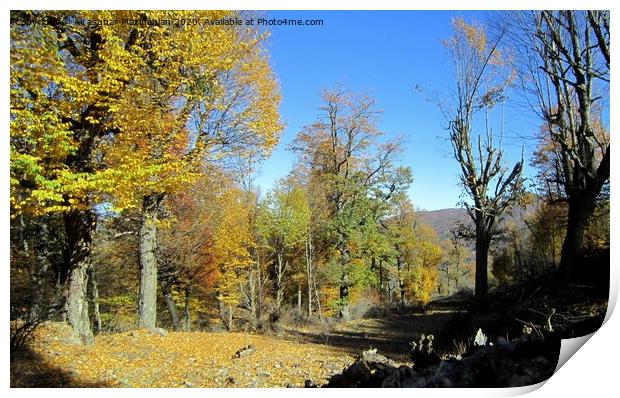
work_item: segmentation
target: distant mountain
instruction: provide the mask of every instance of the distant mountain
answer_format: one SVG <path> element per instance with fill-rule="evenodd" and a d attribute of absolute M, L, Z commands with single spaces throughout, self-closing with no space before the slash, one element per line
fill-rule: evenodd
<path fill-rule="evenodd" d="M 463 224 L 468 225 L 472 223 L 470 218 L 465 209 L 461 208 L 450 208 L 431 211 L 418 211 L 417 214 L 420 221 L 433 227 L 441 238 L 448 238 L 451 236 L 450 231 L 459 224 Z"/>
<path fill-rule="evenodd" d="M 464 208 L 449 208 L 439 210 L 429 211 L 421 210 L 417 212 L 420 221 L 433 227 L 437 232 L 440 237 L 447 239 L 451 237 L 451 230 L 460 224 L 469 225 L 473 227 L 473 223 L 469 216 Z M 519 228 L 525 227 L 525 219 L 533 214 L 538 204 L 534 203 L 522 208 L 515 208 L 505 216 L 505 221 L 511 221 Z"/>

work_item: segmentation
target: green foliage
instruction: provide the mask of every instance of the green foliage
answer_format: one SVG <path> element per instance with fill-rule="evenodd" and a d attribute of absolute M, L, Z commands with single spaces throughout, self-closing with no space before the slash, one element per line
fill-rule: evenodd
<path fill-rule="evenodd" d="M 270 191 L 261 203 L 258 214 L 257 223 L 257 228 L 259 235 L 265 239 L 265 242 L 272 252 L 276 252 L 282 254 L 287 254 L 291 251 L 302 247 L 308 230 L 310 219 L 310 209 L 304 191 L 299 187 L 286 187 L 282 185 Z"/>

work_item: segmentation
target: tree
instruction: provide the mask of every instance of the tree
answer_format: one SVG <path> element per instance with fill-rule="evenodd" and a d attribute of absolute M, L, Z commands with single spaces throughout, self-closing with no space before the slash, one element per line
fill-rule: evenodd
<path fill-rule="evenodd" d="M 412 254 L 415 240 L 416 228 L 418 223 L 413 204 L 407 199 L 403 199 L 394 206 L 394 213 L 386 222 L 388 235 L 395 251 L 396 267 L 400 293 L 400 301 L 401 305 L 405 305 L 405 272 L 406 262 L 405 257 L 412 261 Z M 380 269 L 380 284 L 383 285 L 383 269 Z M 389 261 L 389 257 L 384 259 Z"/>
<path fill-rule="evenodd" d="M 405 243 L 402 260 L 403 260 L 401 294 L 403 299 L 408 296 L 411 300 L 418 302 L 424 307 L 430 300 L 432 293 L 436 290 L 439 269 L 438 268 L 443 258 L 443 251 L 439 239 L 435 230 L 429 225 L 422 223 L 418 223 L 413 233 Z"/>
<path fill-rule="evenodd" d="M 202 177 L 189 191 L 171 194 L 165 204 L 164 213 L 167 214 L 164 227 L 160 229 L 162 236 L 161 243 L 158 247 L 157 256 L 159 268 L 158 277 L 166 305 L 170 313 L 174 331 L 182 328 L 173 292 L 175 287 L 184 290 L 183 329 L 189 331 L 191 324 L 190 303 L 197 287 L 203 290 L 212 287 L 217 269 L 214 259 L 214 239 L 217 226 L 217 215 L 219 197 L 217 193 L 229 187 L 226 179 L 216 170 L 210 170 L 210 176 Z"/>
<path fill-rule="evenodd" d="M 468 213 L 475 225 L 476 247 L 476 257 L 475 296 L 480 307 L 485 306 L 488 287 L 488 256 L 491 240 L 498 230 L 498 221 L 506 209 L 516 201 L 522 190 L 522 161 L 516 163 L 509 174 L 503 165 L 503 149 L 494 143 L 494 137 L 488 123 L 488 113 L 498 101 L 503 101 L 503 92 L 511 78 L 503 75 L 503 62 L 497 47 L 501 35 L 492 42 L 488 42 L 486 33 L 481 26 L 468 24 L 458 17 L 453 22 L 454 35 L 444 43 L 452 58 L 454 65 L 456 96 L 450 107 L 442 109 L 448 120 L 450 135 L 454 156 L 461 168 L 461 181 L 472 203 L 464 202 Z M 484 135 L 474 133 L 474 115 L 484 110 L 486 119 L 486 131 Z M 474 145 L 478 150 L 475 154 Z"/>
<path fill-rule="evenodd" d="M 276 300 L 276 311 L 279 311 L 282 304 L 285 280 L 284 276 L 292 261 L 292 257 L 302 251 L 302 245 L 306 242 L 310 218 L 310 212 L 304 191 L 299 187 L 289 187 L 281 183 L 279 187 L 269 192 L 261 205 L 257 221 L 259 234 L 264 238 L 265 244 L 271 253 L 273 260 L 275 280 Z"/>
<path fill-rule="evenodd" d="M 313 176 L 322 184 L 330 219 L 328 226 L 331 245 L 338 252 L 337 263 L 339 278 L 339 316 L 344 319 L 350 318 L 348 307 L 349 289 L 351 284 L 350 275 L 356 262 L 352 261 L 352 239 L 354 234 L 376 221 L 369 200 L 387 201 L 399 189 L 407 184 L 407 178 L 399 178 L 401 173 L 394 173 L 393 159 L 400 151 L 400 140 L 382 141 L 383 134 L 376 126 L 378 113 L 375 107 L 375 100 L 368 96 L 357 96 L 342 89 L 322 91 L 323 104 L 320 108 L 321 114 L 317 121 L 305 127 L 297 136 L 291 147 L 294 151 L 301 154 L 301 162 L 305 163 Z M 397 176 L 394 180 L 389 178 Z"/>
<path fill-rule="evenodd" d="M 128 26 L 116 34 L 110 29 L 85 22 L 92 19 L 111 19 L 108 12 L 16 11 L 11 14 L 11 204 L 13 217 L 26 212 L 35 215 L 61 213 L 64 220 L 65 258 L 61 282 L 64 286 L 66 306 L 66 317 L 74 332 L 75 337 L 87 343 L 92 340 L 86 295 L 91 257 L 92 238 L 96 220 L 93 208 L 114 190 L 114 184 L 119 178 L 110 179 L 97 149 L 100 143 L 127 127 L 124 121 L 113 117 L 113 110 L 121 107 L 127 102 L 128 90 L 134 57 L 125 57 L 123 52 L 134 51 L 137 37 Z"/>
<path fill-rule="evenodd" d="M 461 242 L 457 231 L 452 231 L 452 235 L 449 241 L 449 247 L 444 249 L 445 254 L 446 252 L 445 260 L 438 270 L 445 273 L 447 293 L 450 293 L 450 281 L 454 281 L 454 291 L 458 292 L 462 285 L 463 278 L 469 277 L 472 270 L 471 264 L 468 263 L 471 253 Z"/>
<path fill-rule="evenodd" d="M 541 11 L 530 13 L 518 14 L 517 22 L 521 36 L 519 41 L 526 50 L 521 58 L 524 86 L 537 104 L 538 113 L 546 123 L 547 136 L 554 149 L 555 157 L 550 181 L 565 197 L 568 207 L 566 235 L 563 242 L 559 272 L 564 279 L 573 277 L 583 249 L 584 235 L 588 221 L 595 209 L 597 200 L 609 178 L 610 144 L 599 114 L 603 101 L 609 97 L 610 36 L 609 31 L 609 11 Z"/>
<path fill-rule="evenodd" d="M 253 265 L 254 260 L 251 254 L 252 247 L 256 245 L 253 238 L 251 222 L 251 209 L 242 190 L 233 186 L 220 193 L 217 203 L 216 220 L 216 228 L 213 239 L 213 251 L 214 261 L 218 268 L 219 274 L 217 283 L 218 299 L 220 303 L 220 312 L 229 331 L 233 329 L 233 310 L 241 301 L 240 284 L 244 282 L 243 277 L 247 274 L 246 270 Z"/>
<path fill-rule="evenodd" d="M 200 171 L 200 164 L 207 155 L 237 153 L 243 149 L 267 150 L 275 144 L 280 128 L 277 108 L 279 94 L 261 45 L 264 37 L 255 31 L 238 30 L 228 27 L 187 29 L 183 26 L 138 24 L 95 24 L 91 21 L 116 20 L 161 20 L 171 16 L 169 11 L 54 11 L 34 12 L 12 12 L 11 43 L 11 204 L 14 213 L 27 212 L 34 214 L 61 212 L 65 220 L 67 261 L 67 318 L 80 340 L 90 341 L 92 334 L 88 325 L 88 306 L 84 305 L 93 234 L 96 219 L 93 209 L 104 202 L 118 211 L 140 206 L 143 210 L 141 257 L 143 272 L 140 306 L 142 326 L 155 326 L 154 305 L 156 274 L 154 255 L 158 208 L 166 193 L 191 182 Z M 201 11 L 200 18 L 216 19 L 230 14 L 220 11 Z"/>

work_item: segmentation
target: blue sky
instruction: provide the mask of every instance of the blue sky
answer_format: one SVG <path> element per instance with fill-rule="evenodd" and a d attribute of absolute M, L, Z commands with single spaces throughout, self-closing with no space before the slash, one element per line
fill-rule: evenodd
<path fill-rule="evenodd" d="M 285 176 L 293 167 L 295 157 L 285 149 L 303 125 L 312 123 L 317 116 L 320 103 L 319 93 L 323 87 L 333 87 L 341 82 L 353 92 L 367 92 L 373 94 L 383 112 L 379 126 L 389 137 L 403 135 L 407 139 L 400 163 L 412 168 L 414 181 L 408 194 L 416 207 L 431 210 L 453 207 L 459 202 L 462 190 L 459 184 L 459 166 L 451 156 L 451 147 L 447 138 L 446 123 L 437 107 L 415 89 L 417 83 L 429 92 L 447 93 L 450 87 L 450 73 L 449 60 L 441 41 L 451 35 L 450 20 L 456 16 L 462 16 L 467 20 L 485 21 L 488 12 L 414 11 L 268 11 L 268 18 L 311 19 L 324 19 L 324 26 L 281 26 L 272 28 L 268 46 L 273 67 L 281 86 L 282 94 L 281 115 L 286 126 L 280 143 L 270 158 L 265 161 L 257 173 L 256 182 L 265 193 L 277 179 Z M 535 146 L 534 140 L 518 137 L 532 137 L 539 128 L 538 120 L 521 107 L 514 106 L 509 98 L 505 107 L 504 141 L 506 161 L 513 163 L 520 158 L 523 146 L 526 158 L 526 175 L 532 176 L 535 172 L 527 166 L 527 158 Z"/>

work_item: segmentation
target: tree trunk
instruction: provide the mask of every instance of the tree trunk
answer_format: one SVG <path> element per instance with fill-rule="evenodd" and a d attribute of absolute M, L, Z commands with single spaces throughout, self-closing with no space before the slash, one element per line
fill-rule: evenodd
<path fill-rule="evenodd" d="M 301 313 L 302 301 L 302 294 L 301 287 L 299 284 L 298 289 L 298 312 Z"/>
<path fill-rule="evenodd" d="M 339 312 L 339 318 L 346 322 L 351 319 L 349 307 L 348 303 L 349 289 L 349 279 L 347 273 L 343 273 L 341 279 L 340 288 L 340 292 L 341 308 Z"/>
<path fill-rule="evenodd" d="M 400 303 L 401 307 L 404 307 L 405 303 L 405 285 L 404 280 L 402 274 L 402 258 L 399 254 L 399 256 L 397 256 L 397 266 L 399 283 L 400 295 Z M 398 251 L 398 246 L 397 249 Z"/>
<path fill-rule="evenodd" d="M 475 296 L 478 309 L 482 311 L 486 308 L 488 287 L 488 253 L 490 244 L 490 240 L 486 231 L 482 229 L 484 227 L 477 227 L 475 250 L 476 250 L 476 260 L 475 283 Z"/>
<path fill-rule="evenodd" d="M 185 291 L 184 316 L 184 329 L 187 333 L 188 332 L 190 331 L 191 323 L 190 311 L 189 306 L 190 308 L 191 286 L 186 284 Z"/>
<path fill-rule="evenodd" d="M 282 254 L 278 253 L 277 257 L 276 268 L 276 311 L 279 312 L 281 307 L 281 304 L 283 300 L 283 277 L 285 270 L 287 267 L 287 263 L 284 262 Z"/>
<path fill-rule="evenodd" d="M 166 284 L 162 286 L 164 291 L 163 290 L 163 295 L 166 305 L 171 317 L 172 327 L 173 325 L 173 331 L 179 331 L 179 317 L 177 308 L 173 298 L 171 285 Z"/>
<path fill-rule="evenodd" d="M 576 267 L 583 254 L 583 240 L 589 217 L 592 215 L 595 207 L 596 196 L 591 195 L 587 196 L 573 196 L 568 203 L 568 209 L 567 232 L 562 247 L 560 264 L 558 269 L 560 277 L 565 281 L 574 279 L 576 271 Z"/>
<path fill-rule="evenodd" d="M 64 215 L 67 244 L 68 278 L 66 292 L 66 318 L 73 331 L 74 337 L 83 343 L 90 344 L 93 340 L 89 319 L 87 294 L 88 280 L 88 271 L 91 265 L 91 254 L 92 236 L 95 226 L 95 218 L 90 210 L 72 210 Z"/>
<path fill-rule="evenodd" d="M 258 319 L 257 314 L 256 284 L 257 283 L 255 279 L 254 272 L 253 270 L 250 270 L 248 284 L 249 282 L 249 303 L 252 319 L 255 324 Z"/>
<path fill-rule="evenodd" d="M 379 267 L 379 290 L 381 298 L 384 299 L 385 294 L 385 290 L 383 272 L 383 261 L 384 260 L 380 259 L 378 269 Z"/>
<path fill-rule="evenodd" d="M 322 309 L 321 305 L 319 289 L 317 287 L 316 282 L 316 278 L 313 278 L 313 288 L 315 295 L 317 306 L 317 310 L 319 317 L 320 321 L 323 321 Z"/>
<path fill-rule="evenodd" d="M 341 273 L 341 277 L 339 295 L 340 302 L 341 308 L 339 312 L 339 318 L 345 321 L 349 321 L 350 319 L 349 302 L 348 304 L 349 292 L 349 277 L 347 269 L 349 264 L 349 254 L 347 248 L 346 241 L 345 237 L 341 235 L 339 240 L 338 249 L 341 256 L 340 261 Z"/>
<path fill-rule="evenodd" d="M 142 222 L 140 230 L 140 243 L 139 247 L 140 257 L 140 289 L 139 291 L 138 326 L 142 328 L 154 328 L 156 324 L 157 275 L 157 264 L 155 252 L 157 243 L 156 238 L 158 209 L 164 195 L 149 195 L 144 197 L 143 202 L 143 207 Z"/>
<path fill-rule="evenodd" d="M 264 287 L 264 281 L 262 276 L 261 267 L 260 256 L 261 255 L 257 254 L 256 259 L 256 275 L 257 273 L 256 282 L 257 283 L 256 290 L 256 319 L 258 320 L 262 315 L 264 292 L 263 285 Z"/>
<path fill-rule="evenodd" d="M 94 329 L 94 333 L 100 333 L 102 329 L 102 324 L 99 307 L 99 300 L 98 289 L 94 267 L 90 267 L 88 275 L 88 280 L 90 284 L 91 290 L 91 294 L 93 305 Z"/>
<path fill-rule="evenodd" d="M 307 278 L 307 285 L 308 307 L 308 317 L 310 318 L 312 315 L 312 283 L 313 277 L 311 249 L 311 245 L 310 236 L 307 236 L 305 243 L 305 250 Z"/>
<path fill-rule="evenodd" d="M 48 224 L 50 221 L 50 217 L 41 217 L 39 222 L 35 224 L 38 227 L 36 240 L 33 246 L 36 251 L 36 268 L 33 277 L 31 288 L 32 302 L 32 306 L 31 310 L 36 319 L 47 319 L 50 314 L 50 306 L 54 304 L 50 302 L 49 293 L 46 284 L 47 273 L 50 267 L 50 242 L 51 238 Z M 22 234 L 22 243 L 24 247 L 24 253 L 30 253 L 28 242 Z M 20 218 L 21 223 L 25 228 L 23 214 Z"/>

